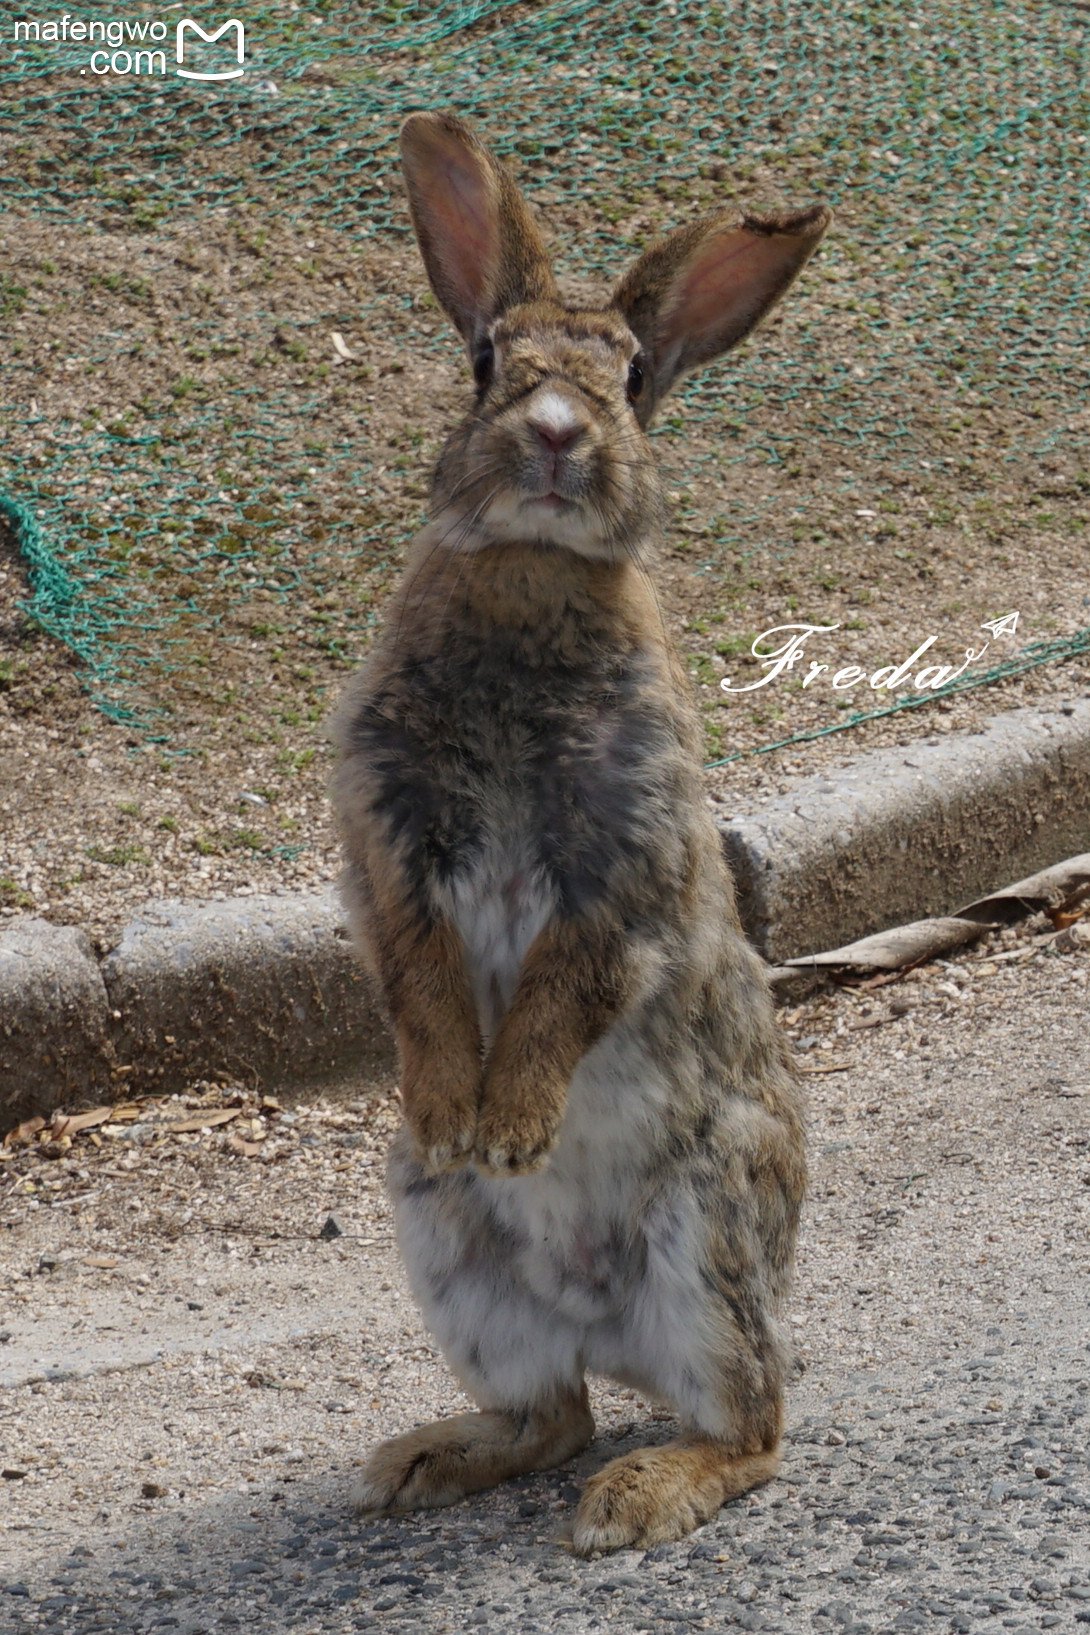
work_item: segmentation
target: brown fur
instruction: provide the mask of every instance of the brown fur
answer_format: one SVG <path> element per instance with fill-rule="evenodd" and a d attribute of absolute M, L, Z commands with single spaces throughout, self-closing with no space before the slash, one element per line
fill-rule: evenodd
<path fill-rule="evenodd" d="M 528 1415 L 492 1411 L 457 1415 L 416 1429 L 385 1443 L 367 1469 L 368 1489 L 360 1495 L 358 1507 L 364 1514 L 387 1513 L 442 1506 L 520 1475 L 556 1467 L 576 1455 L 593 1438 L 594 1426 L 585 1386 L 578 1392 L 538 1406 Z"/>
<path fill-rule="evenodd" d="M 406 1126 L 391 1155 L 390 1182 L 404 1255 L 427 1321 L 482 1410 L 396 1437 L 371 1456 L 356 1495 L 367 1512 L 437 1504 L 569 1457 L 594 1434 L 582 1374 L 596 1368 L 676 1405 L 687 1432 L 677 1443 L 616 1459 L 590 1481 L 575 1520 L 574 1545 L 580 1552 L 676 1539 L 777 1469 L 787 1352 L 780 1318 L 806 1179 L 801 1105 L 759 963 L 741 934 L 731 881 L 701 784 L 698 719 L 647 574 L 664 502 L 644 426 L 678 375 L 736 342 L 784 292 L 828 225 L 822 209 L 757 222 L 721 211 L 648 250 L 601 311 L 562 308 L 530 215 L 507 176 L 468 129 L 449 116 L 415 115 L 404 128 L 403 151 L 413 217 L 435 293 L 465 338 L 478 380 L 477 401 L 439 457 L 430 522 L 413 549 L 381 639 L 342 707 L 335 795 L 348 857 L 345 890 L 356 934 L 380 981 L 398 1035 Z"/>
<path fill-rule="evenodd" d="M 589 1480 L 576 1516 L 572 1541 L 578 1554 L 628 1547 L 648 1548 L 683 1537 L 710 1520 L 725 1503 L 774 1478 L 782 1461 L 777 1437 L 766 1451 L 741 1452 L 708 1439 L 682 1439 L 659 1448 L 645 1449 L 617 1458 Z"/>

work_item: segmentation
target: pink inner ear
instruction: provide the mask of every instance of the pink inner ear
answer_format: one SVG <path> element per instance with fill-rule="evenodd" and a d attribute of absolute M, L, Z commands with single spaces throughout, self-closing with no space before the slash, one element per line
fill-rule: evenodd
<path fill-rule="evenodd" d="M 498 203 L 495 182 L 479 159 L 459 141 L 439 132 L 432 132 L 414 176 L 416 205 L 427 233 L 430 249 L 441 265 L 450 295 L 463 316 L 481 307 L 499 261 Z"/>
<path fill-rule="evenodd" d="M 497 260 L 495 208 L 486 180 L 477 168 L 462 161 L 460 155 L 450 157 L 434 180 L 439 185 L 434 203 L 451 251 L 462 265 L 464 275 L 474 283 L 474 294 L 478 296 Z M 441 185 L 445 179 L 449 190 L 444 190 Z"/>
<path fill-rule="evenodd" d="M 799 236 L 788 234 L 758 234 L 741 227 L 718 234 L 699 248 L 676 282 L 674 297 L 664 325 L 665 342 L 686 342 L 695 359 L 724 349 L 742 336 L 789 282 L 805 251 Z"/>
<path fill-rule="evenodd" d="M 753 239 L 742 232 L 716 238 L 699 253 L 681 281 L 677 299 L 677 308 L 683 309 L 690 329 L 703 330 L 721 321 L 726 310 L 748 291 L 755 269 L 752 265 Z"/>

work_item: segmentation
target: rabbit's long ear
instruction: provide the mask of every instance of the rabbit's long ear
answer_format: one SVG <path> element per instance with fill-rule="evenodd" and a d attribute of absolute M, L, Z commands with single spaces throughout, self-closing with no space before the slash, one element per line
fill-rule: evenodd
<path fill-rule="evenodd" d="M 692 223 L 649 248 L 623 280 L 612 298 L 638 339 L 649 365 L 655 392 L 647 413 L 681 374 L 703 365 L 744 338 L 790 286 L 825 233 L 832 219 L 830 210 L 818 205 L 803 211 L 766 218 L 748 218 L 725 212 Z"/>
<path fill-rule="evenodd" d="M 434 294 L 473 351 L 491 322 L 512 305 L 557 295 L 552 273 L 536 227 L 514 181 L 464 123 L 448 114 L 413 114 L 401 129 L 401 156 L 413 222 Z"/>

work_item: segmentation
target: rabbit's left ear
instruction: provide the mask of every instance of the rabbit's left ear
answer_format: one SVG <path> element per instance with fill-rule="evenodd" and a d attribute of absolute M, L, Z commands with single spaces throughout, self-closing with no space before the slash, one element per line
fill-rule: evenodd
<path fill-rule="evenodd" d="M 556 296 L 552 272 L 537 229 L 513 179 L 467 125 L 450 114 L 415 114 L 406 119 L 400 138 L 403 169 L 414 226 L 434 293 L 473 352 L 494 319 L 512 305 Z"/>
<path fill-rule="evenodd" d="M 833 218 L 830 210 L 817 205 L 803 211 L 767 218 L 748 218 L 725 212 L 690 224 L 649 248 L 619 285 L 612 299 L 639 341 L 650 367 L 655 399 L 661 399 L 681 374 L 705 364 L 743 339 L 786 291 L 819 243 Z"/>

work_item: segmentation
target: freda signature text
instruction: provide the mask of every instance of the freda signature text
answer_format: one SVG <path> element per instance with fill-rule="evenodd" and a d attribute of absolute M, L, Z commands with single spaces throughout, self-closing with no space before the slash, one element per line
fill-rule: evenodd
<path fill-rule="evenodd" d="M 834 690 L 846 691 L 864 682 L 873 689 L 890 691 L 907 688 L 923 691 L 940 689 L 956 679 L 987 652 L 991 644 L 965 649 L 965 659 L 959 666 L 931 663 L 916 667 L 937 641 L 937 636 L 929 636 L 901 664 L 886 664 L 870 672 L 860 665 L 849 665 L 833 672 L 833 665 L 811 658 L 805 647 L 808 638 L 840 629 L 839 624 L 821 625 L 799 623 L 774 627 L 756 636 L 750 650 L 767 673 L 744 685 L 735 685 L 726 677 L 720 683 L 723 692 L 742 693 L 765 687 L 786 672 L 794 671 L 800 664 L 808 666 L 800 682 L 805 689 L 823 676 L 828 676 Z M 1014 633 L 1017 623 L 1016 613 L 982 626 L 997 636 Z"/>

